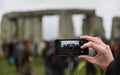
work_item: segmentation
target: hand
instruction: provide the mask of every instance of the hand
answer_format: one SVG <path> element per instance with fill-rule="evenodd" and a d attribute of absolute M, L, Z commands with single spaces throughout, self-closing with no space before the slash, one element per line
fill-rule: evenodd
<path fill-rule="evenodd" d="M 86 47 L 93 48 L 97 53 L 97 55 L 93 57 L 86 55 L 81 55 L 78 57 L 89 62 L 99 67 L 105 71 L 106 71 L 107 68 L 111 61 L 115 60 L 114 59 L 111 52 L 110 47 L 101 41 L 101 39 L 97 37 L 86 36 L 82 36 L 79 38 L 84 39 L 85 39 L 89 41 L 90 42 L 86 43 L 82 46 L 80 47 L 83 48 L 88 48 Z"/>

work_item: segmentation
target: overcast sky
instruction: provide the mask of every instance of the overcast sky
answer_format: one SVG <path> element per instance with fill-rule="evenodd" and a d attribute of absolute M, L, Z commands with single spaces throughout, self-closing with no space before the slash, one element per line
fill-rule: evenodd
<path fill-rule="evenodd" d="M 96 14 L 102 17 L 104 21 L 103 25 L 104 23 L 105 33 L 107 38 L 110 38 L 110 33 L 111 35 L 110 30 L 111 32 L 112 18 L 115 16 L 120 16 L 120 0 L 0 0 L 0 21 L 3 14 L 8 12 L 23 11 L 39 10 L 48 9 L 54 9 L 58 8 L 57 9 L 61 8 L 63 9 L 72 8 L 87 9 L 94 9 L 96 10 Z M 75 33 L 76 35 L 80 35 L 81 33 L 79 29 L 76 29 Z M 57 33 L 53 33 L 53 37 L 50 37 L 52 38 L 57 36 Z M 75 28 L 77 28 L 81 26 L 79 24 L 78 27 L 77 26 L 78 22 L 75 26 Z M 44 35 L 45 39 L 46 37 L 50 38 L 47 35 L 48 34 Z M 49 33 L 49 29 L 48 31 L 45 32 L 48 33 Z M 54 17 L 53 17 L 54 19 L 56 18 Z M 57 31 L 56 29 L 55 31 Z"/>

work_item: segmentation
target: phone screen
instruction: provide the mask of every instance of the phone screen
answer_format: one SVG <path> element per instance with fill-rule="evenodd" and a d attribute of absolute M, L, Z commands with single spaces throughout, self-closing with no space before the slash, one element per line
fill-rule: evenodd
<path fill-rule="evenodd" d="M 72 55 L 70 56 L 79 55 L 87 55 L 88 53 L 88 48 L 82 49 L 79 47 L 81 46 L 85 43 L 89 42 L 87 40 L 79 39 L 58 39 L 56 40 L 55 41 L 55 54 L 58 55 Z"/>

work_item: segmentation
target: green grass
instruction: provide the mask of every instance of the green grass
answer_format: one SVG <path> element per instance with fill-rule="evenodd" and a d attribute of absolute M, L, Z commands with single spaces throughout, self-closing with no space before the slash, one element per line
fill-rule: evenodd
<path fill-rule="evenodd" d="M 10 65 L 8 64 L 6 59 L 0 58 L 0 75 L 15 75 L 15 67 L 12 65 Z"/>
<path fill-rule="evenodd" d="M 45 71 L 43 59 L 40 57 L 39 57 L 35 59 L 34 70 L 35 75 L 45 75 Z"/>
<path fill-rule="evenodd" d="M 0 75 L 16 75 L 16 74 L 15 71 L 16 73 L 14 65 L 9 65 L 6 59 L 4 58 L 0 58 Z M 34 70 L 33 68 L 34 72 L 34 75 L 45 75 L 44 61 L 43 60 L 41 57 L 38 57 L 34 59 Z M 78 67 L 78 69 L 74 72 L 77 72 L 73 75 L 86 75 L 85 65 L 83 68 L 81 68 L 84 64 L 84 62 L 82 66 L 82 62 Z M 68 70 L 66 67 L 65 71 L 65 75 L 69 75 Z M 98 74 L 96 75 L 100 75 L 102 74 Z M 82 69 L 81 70 L 81 71 L 78 70 Z"/>
<path fill-rule="evenodd" d="M 0 58 L 0 75 L 15 75 L 16 70 L 15 72 L 15 66 L 13 65 L 8 64 L 7 60 L 4 58 Z M 38 57 L 33 60 L 35 60 L 34 63 L 34 74 L 37 75 L 45 75 L 44 72 L 45 74 L 44 70 L 45 72 L 43 61 L 44 60 L 40 57 Z"/>

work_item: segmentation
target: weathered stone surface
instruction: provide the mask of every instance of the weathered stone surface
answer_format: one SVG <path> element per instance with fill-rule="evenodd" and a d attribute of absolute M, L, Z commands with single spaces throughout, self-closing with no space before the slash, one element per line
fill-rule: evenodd
<path fill-rule="evenodd" d="M 72 14 L 90 14 L 88 15 L 93 14 L 95 14 L 95 10 L 91 10 L 79 9 L 57 9 L 53 10 L 45 10 L 35 11 L 21 12 L 12 12 L 4 15 L 10 18 L 17 18 L 24 17 L 37 16 L 37 17 L 43 15 L 57 15 L 65 11 L 66 13 L 66 11 Z"/>
<path fill-rule="evenodd" d="M 11 35 L 11 24 L 10 19 L 6 18 L 8 17 L 4 17 L 2 18 L 1 27 L 1 32 L 2 38 L 9 39 L 10 39 Z"/>
<path fill-rule="evenodd" d="M 59 31 L 60 29 L 59 34 L 60 32 L 59 36 L 63 38 L 69 38 L 74 37 L 74 33 L 72 19 L 72 15 L 66 12 L 64 12 L 60 14 L 60 24 L 59 29 L 60 27 Z"/>
<path fill-rule="evenodd" d="M 33 17 L 33 39 L 37 41 L 41 41 L 42 39 L 42 17 Z"/>
<path fill-rule="evenodd" d="M 111 38 L 120 38 L 120 17 L 114 17 L 113 20 L 112 29 Z"/>
<path fill-rule="evenodd" d="M 24 24 L 24 18 L 19 18 L 18 17 L 16 26 L 17 32 L 17 36 L 16 37 L 20 40 L 22 40 L 24 36 L 24 27 L 25 29 Z"/>
<path fill-rule="evenodd" d="M 24 34 L 23 38 L 25 39 L 29 39 L 33 37 L 33 33 L 32 35 L 33 30 L 32 27 L 33 29 L 32 24 L 32 18 L 26 17 L 28 18 L 25 18 L 24 22 L 25 20 L 24 25 Z"/>
<path fill-rule="evenodd" d="M 105 38 L 105 34 L 103 26 L 103 22 L 101 17 L 98 17 L 94 15 L 95 16 L 90 16 L 86 17 L 83 21 L 83 35 L 88 35 L 100 37 Z"/>

